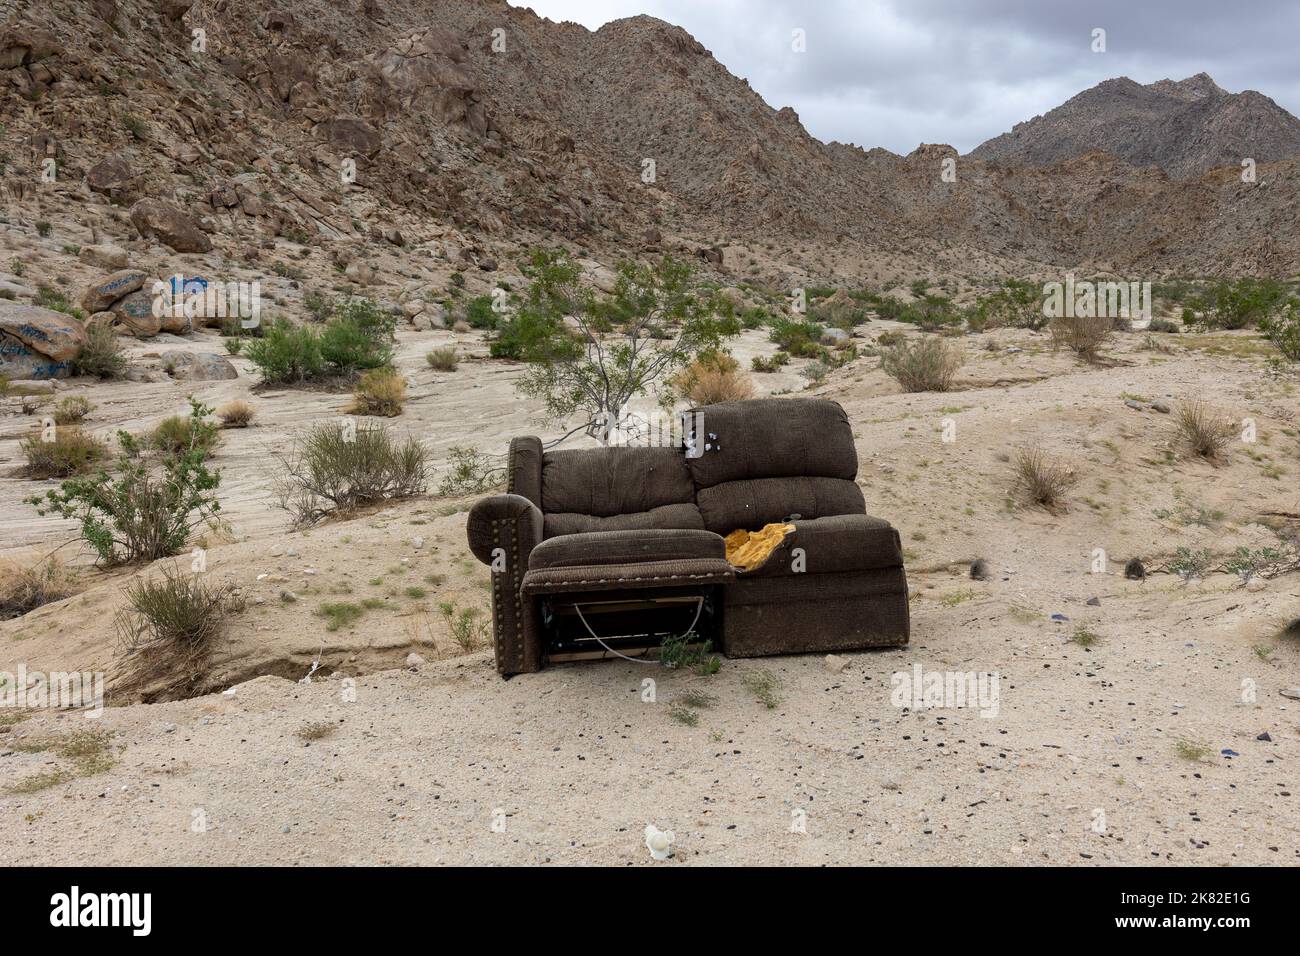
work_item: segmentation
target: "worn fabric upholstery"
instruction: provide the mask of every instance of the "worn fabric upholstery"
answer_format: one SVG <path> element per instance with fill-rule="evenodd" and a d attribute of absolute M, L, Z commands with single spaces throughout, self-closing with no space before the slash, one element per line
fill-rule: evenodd
<path fill-rule="evenodd" d="M 492 574 L 497 668 L 503 675 L 539 670 L 545 655 L 540 596 L 564 592 L 628 591 L 640 592 L 721 584 L 724 602 L 722 652 L 736 657 L 902 645 L 909 639 L 908 595 L 899 534 L 884 520 L 867 515 L 861 489 L 856 485 L 857 457 L 847 416 L 837 403 L 815 399 L 765 399 L 696 408 L 698 458 L 686 458 L 681 448 L 605 448 L 545 452 L 538 438 L 517 438 L 510 444 L 509 493 L 480 501 L 469 514 L 468 537 L 474 554 L 489 564 L 495 547 L 506 551 L 506 570 Z M 750 531 L 793 517 L 794 530 L 763 566 L 739 575 L 726 561 L 722 536 L 742 527 Z"/>
<path fill-rule="evenodd" d="M 543 519 L 540 510 L 524 496 L 505 494 L 482 499 L 472 507 L 467 522 L 467 535 L 472 553 L 481 561 L 492 566 L 494 551 L 501 549 L 505 567 L 492 571 L 492 594 L 495 658 L 498 671 L 507 674 L 535 671 L 541 667 L 539 625 L 535 604 L 523 596 L 522 586 L 530 553 L 542 540 Z"/>
<path fill-rule="evenodd" d="M 542 510 L 547 513 L 570 513 L 604 517 L 644 512 L 667 505 L 695 503 L 695 489 L 681 449 L 664 447 L 613 447 L 601 449 L 579 449 L 549 452 L 544 455 L 542 467 Z"/>
<path fill-rule="evenodd" d="M 535 569 L 576 566 L 632 564 L 641 561 L 659 561 L 704 558 L 725 558 L 725 546 L 722 537 L 707 531 L 639 530 L 571 534 L 546 540 L 532 550 L 528 562 L 528 569 Z"/>
<path fill-rule="evenodd" d="M 881 519 L 863 514 L 847 514 L 793 522 L 795 531 L 786 538 L 763 565 L 745 573 L 743 577 L 782 577 L 797 574 L 820 574 L 897 567 L 902 565 L 901 542 L 897 531 Z M 796 549 L 801 552 L 797 563 L 795 557 Z"/>
<path fill-rule="evenodd" d="M 548 539 L 558 536 L 583 533 L 657 529 L 704 529 L 704 522 L 699 507 L 693 502 L 689 503 L 665 505 L 646 511 L 602 517 L 585 514 L 547 513 L 544 517 L 544 535 Z"/>
<path fill-rule="evenodd" d="M 847 415 L 839 404 L 825 400 L 779 398 L 715 404 L 692 410 L 700 420 L 705 439 L 700 457 L 684 459 L 698 488 L 708 488 L 730 481 L 767 478 L 794 477 L 856 478 L 858 460 Z"/>
<path fill-rule="evenodd" d="M 736 529 L 757 530 L 766 524 L 785 520 L 795 515 L 805 518 L 814 518 L 863 512 L 865 504 L 861 489 L 852 481 L 837 478 L 815 477 L 786 477 L 730 481 L 699 490 L 697 498 L 704 528 L 724 535 Z"/>
<path fill-rule="evenodd" d="M 513 438 L 509 446 L 507 473 L 507 488 L 509 492 L 526 498 L 541 509 L 542 505 L 541 482 L 543 447 L 540 439 L 534 436 Z"/>

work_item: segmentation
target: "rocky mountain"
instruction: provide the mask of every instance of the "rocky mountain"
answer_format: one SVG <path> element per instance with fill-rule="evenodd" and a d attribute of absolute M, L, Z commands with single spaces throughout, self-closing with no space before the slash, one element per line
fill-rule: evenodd
<path fill-rule="evenodd" d="M 646 16 L 615 21 L 594 32 L 494 0 L 324 0 L 143 0 L 16 0 L 17 11 L 0 32 L 0 100 L 6 128 L 1 191 L 12 201 L 66 211 L 102 233 L 162 234 L 136 207 L 148 198 L 154 219 L 180 213 L 197 223 L 221 254 L 248 256 L 272 236 L 324 246 L 341 270 L 371 243 L 413 247 L 437 237 L 467 261 L 490 262 L 497 246 L 560 238 L 603 256 L 661 248 L 704 254 L 717 267 L 716 245 L 744 241 L 775 250 L 853 249 L 954 270 L 1025 268 L 1027 264 L 1154 271 L 1294 273 L 1300 266 L 1300 161 L 1261 164 L 1257 183 L 1245 184 L 1232 168 L 1181 180 L 1109 152 L 1042 154 L 1024 162 L 959 156 L 951 147 L 925 144 L 907 156 L 817 141 L 789 108 L 774 109 L 682 29 Z M 1196 79 L 1136 90 L 1131 120 L 1148 100 L 1180 104 L 1181 116 L 1206 115 L 1204 149 L 1256 93 L 1234 97 Z M 1173 125 L 1166 147 L 1186 148 Z M 41 179 L 50 158 L 58 181 Z"/>
<path fill-rule="evenodd" d="M 971 159 L 1042 165 L 1074 158 L 1094 149 L 1113 154 L 1136 166 L 1156 165 L 1176 179 L 1193 179 L 1220 165 L 1237 168 L 1246 156 L 1260 163 L 1300 157 L 1300 120 L 1257 91 L 1229 94 L 1204 72 L 1180 81 L 1164 80 L 1144 86 L 1124 77 L 1106 81 L 1075 96 L 1056 109 L 1015 126 L 1013 130 L 987 141 L 969 153 Z"/>

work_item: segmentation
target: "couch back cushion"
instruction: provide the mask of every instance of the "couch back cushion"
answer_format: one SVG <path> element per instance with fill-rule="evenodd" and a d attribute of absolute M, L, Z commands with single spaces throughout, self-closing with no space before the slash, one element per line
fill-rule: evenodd
<path fill-rule="evenodd" d="M 696 409 L 698 426 L 703 434 L 696 436 L 697 448 L 703 449 L 699 457 L 685 459 L 694 483 L 705 529 L 724 535 L 740 527 L 753 530 L 796 514 L 806 519 L 865 512 L 865 502 L 856 482 L 857 456 L 847 415 L 838 403 L 817 399 L 777 399 L 717 404 Z"/>
<path fill-rule="evenodd" d="M 545 516 L 544 536 L 602 530 L 635 530 L 659 528 L 703 528 L 703 523 L 695 499 L 695 487 L 680 448 L 617 447 L 553 451 L 543 454 L 541 472 L 541 506 Z"/>

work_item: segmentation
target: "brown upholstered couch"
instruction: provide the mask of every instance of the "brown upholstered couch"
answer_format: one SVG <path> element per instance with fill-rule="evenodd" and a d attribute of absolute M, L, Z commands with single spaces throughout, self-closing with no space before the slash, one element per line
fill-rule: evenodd
<path fill-rule="evenodd" d="M 909 632 L 907 591 L 899 534 L 884 520 L 866 515 L 863 494 L 856 483 L 857 457 L 847 416 L 837 402 L 809 399 L 764 399 L 702 407 L 692 418 L 700 424 L 693 449 L 620 447 L 546 451 L 537 437 L 516 438 L 510 444 L 507 493 L 480 500 L 469 515 L 468 536 L 473 554 L 492 567 L 496 667 L 503 675 L 538 670 L 546 660 L 548 633 L 541 599 L 566 592 L 667 593 L 714 588 L 721 594 L 721 651 L 731 658 L 906 644 Z M 797 528 L 761 567 L 739 574 L 726 562 L 723 537 L 738 528 L 753 530 L 787 519 Z"/>

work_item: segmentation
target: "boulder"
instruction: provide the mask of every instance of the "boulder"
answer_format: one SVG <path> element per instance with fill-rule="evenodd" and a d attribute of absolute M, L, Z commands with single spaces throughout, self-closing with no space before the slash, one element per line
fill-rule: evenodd
<path fill-rule="evenodd" d="M 134 178 L 133 172 L 127 160 L 121 156 L 111 155 L 92 167 L 86 174 L 86 183 L 92 191 L 110 195 L 121 192 L 129 188 Z"/>
<path fill-rule="evenodd" d="M 126 268 L 129 260 L 127 251 L 118 246 L 110 244 L 82 246 L 78 256 L 81 261 L 103 268 L 113 270 L 121 270 Z"/>
<path fill-rule="evenodd" d="M 84 329 L 78 320 L 63 313 L 28 305 L 23 305 L 0 299 L 0 374 L 7 379 L 45 379 L 70 375 L 70 363 L 80 352 L 86 341 Z"/>
<path fill-rule="evenodd" d="M 193 4 L 193 0 L 161 0 L 161 11 L 165 18 L 173 22 L 179 22 L 190 9 Z"/>
<path fill-rule="evenodd" d="M 174 379 L 193 382 L 228 380 L 238 378 L 238 372 L 230 361 L 224 356 L 211 353 L 173 352 L 166 356 L 163 363 L 165 371 Z"/>
<path fill-rule="evenodd" d="M 382 141 L 379 132 L 366 121 L 357 117 L 337 116 L 319 125 L 320 130 L 328 142 L 341 150 L 366 156 L 373 156 L 380 148 Z"/>
<path fill-rule="evenodd" d="M 362 285 L 369 285 L 374 281 L 375 275 L 375 269 L 366 263 L 358 260 L 348 264 L 345 270 L 345 276 L 350 280 Z"/>
<path fill-rule="evenodd" d="M 842 329 L 831 327 L 823 330 L 820 340 L 822 345 L 838 349 L 846 347 L 850 341 L 850 337 L 849 333 Z"/>
<path fill-rule="evenodd" d="M 80 303 L 83 310 L 88 314 L 105 311 L 117 300 L 141 288 L 148 279 L 148 273 L 137 269 L 124 269 L 110 275 L 89 287 L 82 297 Z"/>
<path fill-rule="evenodd" d="M 142 236 L 155 238 L 175 251 L 181 253 L 203 253 L 212 250 L 212 243 L 206 234 L 179 208 L 169 203 L 154 199 L 142 199 L 131 208 L 130 217 L 133 224 Z"/>
<path fill-rule="evenodd" d="M 151 338 L 157 335 L 161 328 L 161 318 L 153 313 L 154 296 L 150 290 L 140 289 L 117 301 L 112 308 L 118 327 L 137 338 Z"/>

